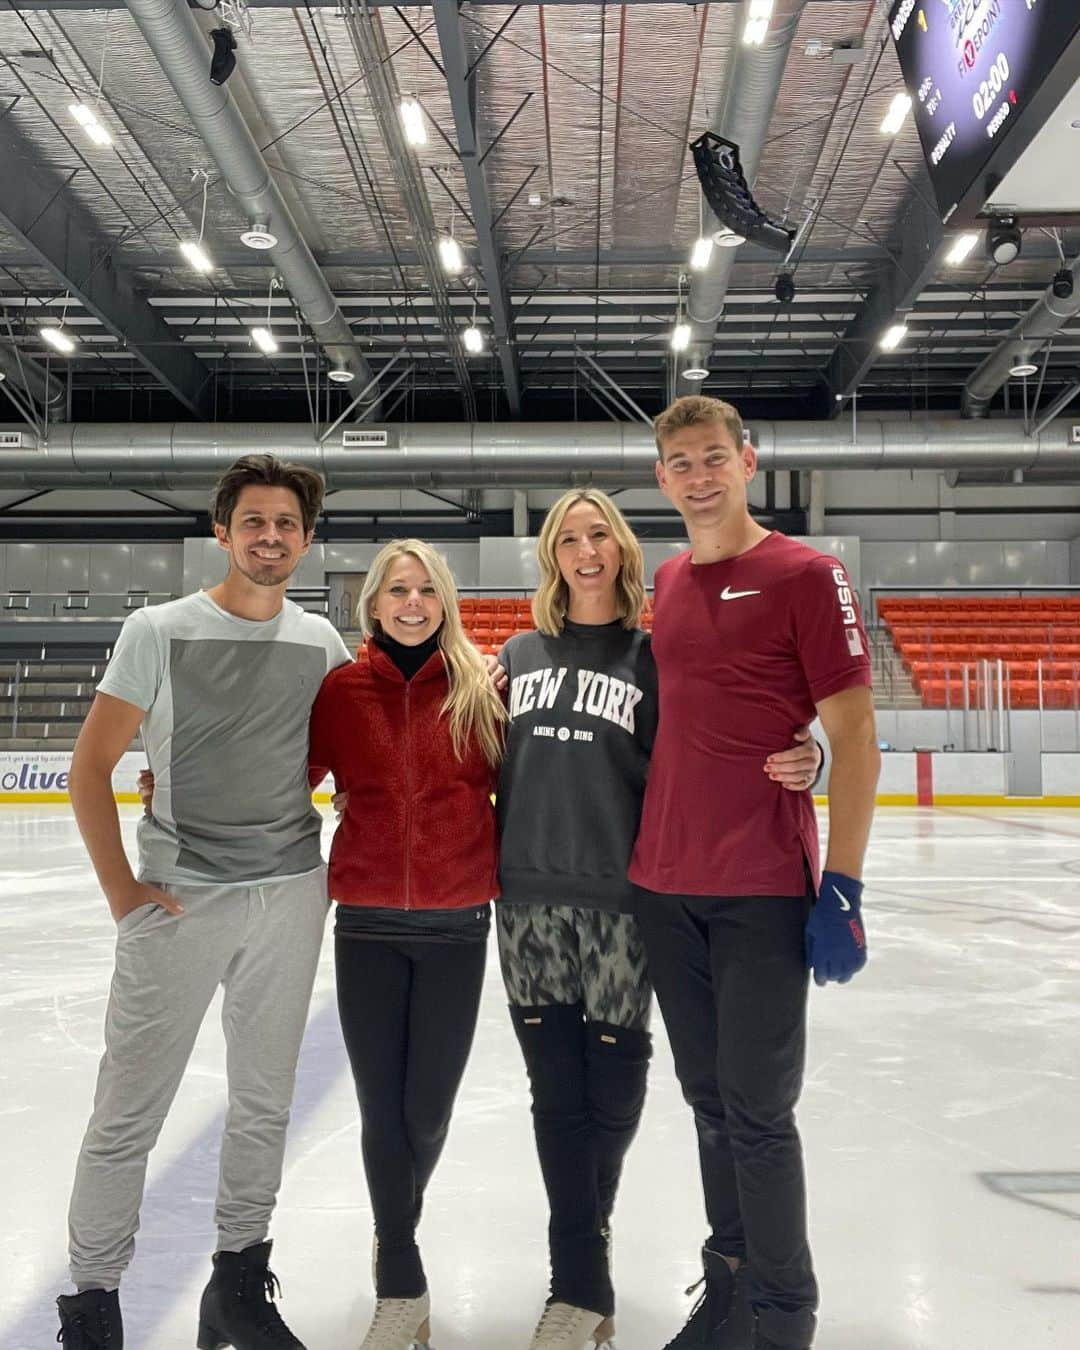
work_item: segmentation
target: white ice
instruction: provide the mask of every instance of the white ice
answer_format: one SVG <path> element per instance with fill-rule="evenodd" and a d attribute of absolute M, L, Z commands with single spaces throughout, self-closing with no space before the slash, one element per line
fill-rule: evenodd
<path fill-rule="evenodd" d="M 800 1116 L 808 1161 L 813 1240 L 822 1292 L 820 1350 L 1078 1350 L 1080 1325 L 1080 815 L 1063 811 L 892 810 L 878 814 L 866 892 L 871 964 L 852 986 L 813 990 L 809 1071 Z M 9 806 L 0 809 L 0 934 L 4 955 L 0 1002 L 0 1147 L 4 1219 L 0 1232 L 0 1348 L 42 1350 L 55 1342 L 54 1296 L 66 1291 L 65 1215 L 74 1162 L 92 1099 L 113 945 L 110 921 L 66 807 Z M 546 1289 L 545 1212 L 531 1135 L 524 1074 L 492 958 L 478 1033 L 445 1155 L 430 1190 L 421 1237 L 432 1293 L 434 1344 L 440 1350 L 525 1350 Z M 301 1068 L 283 1188 L 273 1230 L 283 1314 L 311 1350 L 349 1350 L 359 1344 L 371 1310 L 370 1217 L 359 1158 L 357 1113 L 336 1022 L 330 940 L 326 941 Z M 193 1347 L 197 1304 L 212 1250 L 211 1210 L 224 1090 L 221 1032 L 212 1011 L 151 1164 L 136 1256 L 122 1289 L 130 1350 Z M 691 1119 L 677 1088 L 659 1020 L 658 1050 L 643 1127 L 631 1154 L 614 1226 L 619 1350 L 658 1350 L 682 1324 L 703 1230 Z M 129 841 L 137 809 L 121 808 Z"/>

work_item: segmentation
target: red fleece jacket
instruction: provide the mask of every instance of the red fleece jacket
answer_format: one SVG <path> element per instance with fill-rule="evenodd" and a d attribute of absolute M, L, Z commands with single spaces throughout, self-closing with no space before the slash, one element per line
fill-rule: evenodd
<path fill-rule="evenodd" d="M 454 753 L 447 717 L 439 713 L 448 692 L 448 678 L 441 653 L 437 651 L 408 683 L 389 656 L 373 643 L 360 648 L 356 661 L 332 671 L 323 682 L 311 713 L 309 762 L 312 785 L 331 772 L 338 791 L 348 792 L 347 808 L 332 843 L 329 867 L 329 895 L 342 904 L 410 909 L 463 908 L 483 903 L 497 895 L 497 833 L 491 796 L 496 778 L 477 743 L 469 743 L 462 761 Z"/>

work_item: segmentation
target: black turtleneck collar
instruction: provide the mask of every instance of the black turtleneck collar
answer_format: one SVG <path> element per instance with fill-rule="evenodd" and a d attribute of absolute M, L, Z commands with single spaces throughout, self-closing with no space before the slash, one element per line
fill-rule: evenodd
<path fill-rule="evenodd" d="M 423 667 L 438 648 L 438 631 L 419 645 L 412 646 L 402 643 L 387 634 L 380 628 L 373 633 L 372 640 L 388 655 L 407 682 Z"/>

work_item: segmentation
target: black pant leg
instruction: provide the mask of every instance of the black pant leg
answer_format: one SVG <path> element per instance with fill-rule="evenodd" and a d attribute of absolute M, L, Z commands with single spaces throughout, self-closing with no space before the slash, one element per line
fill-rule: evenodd
<path fill-rule="evenodd" d="M 717 1080 L 724 1105 L 745 1237 L 752 1299 L 764 1332 L 780 1346 L 808 1347 L 814 1335 L 817 1294 L 807 1237 L 806 1196 L 802 1151 L 794 1114 L 802 1086 L 806 1043 L 807 976 L 802 939 L 809 903 L 805 898 L 750 897 L 714 900 L 708 908 L 712 978 L 718 1028 Z"/>
<path fill-rule="evenodd" d="M 414 1162 L 415 1187 L 415 1215 L 418 1220 L 424 1192 L 447 1139 L 453 1106 L 473 1042 L 482 990 L 487 947 L 485 942 L 447 943 L 416 941 L 408 944 L 414 966 L 408 1013 L 408 1053 L 404 1089 L 404 1123 Z"/>
<path fill-rule="evenodd" d="M 649 970 L 666 1028 L 684 1097 L 693 1110 L 697 1133 L 706 1212 L 712 1232 L 708 1245 L 718 1253 L 743 1260 L 746 1256 L 746 1245 L 726 1113 L 718 1082 L 718 1031 L 708 924 L 696 911 L 696 899 L 640 891 L 637 918 L 645 944 Z"/>
<path fill-rule="evenodd" d="M 412 961 L 395 943 L 337 935 L 335 942 L 338 1009 L 361 1115 L 363 1159 L 378 1243 L 376 1290 L 381 1297 L 418 1297 L 426 1287 L 414 1238 L 416 1215 L 416 1166 L 406 1127 L 405 1107 Z"/>

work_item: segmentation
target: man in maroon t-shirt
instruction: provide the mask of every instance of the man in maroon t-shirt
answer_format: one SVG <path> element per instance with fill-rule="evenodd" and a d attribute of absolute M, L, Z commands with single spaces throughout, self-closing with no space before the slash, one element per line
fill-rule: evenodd
<path fill-rule="evenodd" d="M 659 672 L 659 725 L 630 875 L 640 890 L 639 922 L 684 1095 L 694 1111 L 710 1235 L 704 1247 L 705 1295 L 667 1350 L 805 1350 L 814 1338 L 817 1291 L 808 1244 L 802 1152 L 794 1116 L 803 1076 L 808 967 L 819 984 L 850 979 L 866 961 L 860 880 L 880 765 L 873 711 L 868 646 L 852 588 L 841 563 L 758 525 L 749 514 L 746 491 L 757 465 L 736 408 L 708 397 L 680 398 L 657 419 L 658 483 L 686 522 L 691 549 L 661 566 L 656 574 L 653 648 Z M 759 767 L 769 750 L 818 715 L 832 748 L 828 854 L 821 878 L 812 795 L 785 791 Z"/>

